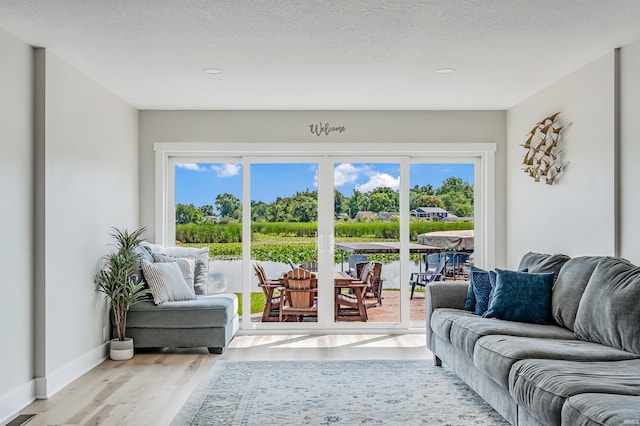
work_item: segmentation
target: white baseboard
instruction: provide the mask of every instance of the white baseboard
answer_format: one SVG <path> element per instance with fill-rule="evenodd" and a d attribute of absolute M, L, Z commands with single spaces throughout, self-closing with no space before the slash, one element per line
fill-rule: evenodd
<path fill-rule="evenodd" d="M 104 361 L 108 355 L 108 349 L 109 343 L 106 342 L 72 362 L 52 373 L 48 373 L 46 377 L 39 377 L 35 379 L 35 398 L 40 399 L 48 399 L 63 388 Z"/>
<path fill-rule="evenodd" d="M 35 400 L 35 380 L 31 380 L 9 393 L 0 397 L 0 425 L 4 425 L 11 421 L 14 417 L 18 415 L 21 410 Z"/>

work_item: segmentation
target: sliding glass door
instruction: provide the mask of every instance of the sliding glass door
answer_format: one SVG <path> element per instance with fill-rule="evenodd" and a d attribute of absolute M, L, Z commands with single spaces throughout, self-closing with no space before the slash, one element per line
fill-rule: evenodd
<path fill-rule="evenodd" d="M 433 258 L 427 256 L 437 252 L 446 255 L 445 248 L 432 246 L 421 238 L 435 231 L 475 231 L 475 251 L 465 250 L 466 258 L 454 257 L 442 274 L 442 279 L 466 279 L 465 268 L 475 259 L 476 265 L 487 266 L 491 260 L 487 250 L 486 229 L 487 193 L 486 152 L 448 156 L 414 155 L 420 150 L 408 143 L 392 153 L 387 146 L 376 146 L 365 156 L 354 153 L 361 144 L 352 144 L 339 156 L 337 146 L 330 146 L 325 153 L 280 146 L 270 150 L 259 144 L 245 144 L 234 150 L 225 145 L 211 145 L 210 151 L 201 148 L 196 155 L 169 153 L 159 143 L 159 167 L 166 161 L 167 166 L 157 187 L 169 189 L 159 192 L 163 207 L 157 219 L 166 225 L 160 228 L 156 241 L 166 245 L 208 246 L 210 250 L 209 293 L 230 292 L 238 295 L 243 329 L 266 330 L 396 330 L 424 326 L 424 281 L 415 285 L 414 275 L 433 271 Z"/>
<path fill-rule="evenodd" d="M 170 227 L 170 245 L 177 245 L 185 247 L 210 247 L 209 275 L 207 294 L 228 293 L 242 293 L 242 285 L 241 239 L 242 233 L 242 172 L 241 159 L 223 159 L 181 158 L 171 162 L 171 173 L 173 177 L 174 189 L 171 194 L 170 209 L 170 219 L 174 226 Z"/>
<path fill-rule="evenodd" d="M 250 179 L 251 262 L 254 273 L 250 295 L 242 295 L 251 297 L 251 322 L 274 322 L 286 326 L 295 322 L 317 322 L 319 301 L 317 288 L 318 260 L 318 193 L 317 184 L 318 164 L 311 162 L 273 162 L 263 163 L 254 158 L 249 165 Z M 309 271 L 309 277 L 293 275 L 294 271 Z"/>
<path fill-rule="evenodd" d="M 401 291 L 400 264 L 400 223 L 402 219 L 400 211 L 400 163 L 390 163 L 385 159 L 373 158 L 365 162 L 360 158 L 333 159 L 334 222 L 335 260 L 334 269 L 347 274 L 341 282 L 345 287 L 335 289 L 335 322 L 359 321 L 378 326 L 382 323 L 395 324 L 400 322 Z M 360 288 L 358 283 L 367 284 Z"/>
<path fill-rule="evenodd" d="M 417 158 L 412 160 L 409 166 L 409 178 L 410 240 L 418 246 L 410 251 L 408 263 L 410 271 L 409 284 L 411 288 L 410 299 L 410 322 L 413 327 L 425 324 L 424 300 L 426 287 L 432 282 L 458 280 L 468 280 L 470 267 L 475 259 L 474 240 L 475 160 L 450 159 L 446 161 L 426 158 Z"/>

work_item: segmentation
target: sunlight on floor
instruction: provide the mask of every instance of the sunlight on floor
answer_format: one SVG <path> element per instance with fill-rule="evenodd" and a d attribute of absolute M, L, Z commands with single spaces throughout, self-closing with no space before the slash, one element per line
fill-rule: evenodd
<path fill-rule="evenodd" d="M 298 334 L 294 335 L 274 335 L 236 336 L 220 359 L 229 360 L 266 360 L 299 359 L 311 360 L 342 359 L 432 359 L 432 353 L 426 348 L 424 334 L 323 334 L 319 335 L 307 334 Z"/>
<path fill-rule="evenodd" d="M 400 335 L 381 335 L 377 334 L 365 335 L 360 334 L 356 335 L 317 335 L 302 334 L 298 335 L 271 335 L 249 336 L 235 336 L 228 349 L 254 348 L 258 346 L 278 348 L 335 348 L 347 346 L 352 347 L 367 347 L 371 348 L 380 347 L 425 347 L 425 339 L 423 335 L 414 334 Z"/>

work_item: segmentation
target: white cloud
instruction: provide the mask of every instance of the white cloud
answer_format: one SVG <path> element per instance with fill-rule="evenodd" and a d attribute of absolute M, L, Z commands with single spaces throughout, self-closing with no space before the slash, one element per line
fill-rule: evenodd
<path fill-rule="evenodd" d="M 177 166 L 177 167 L 192 171 L 205 171 L 206 169 L 207 168 L 202 167 L 195 163 L 179 163 L 175 165 Z"/>
<path fill-rule="evenodd" d="M 394 190 L 398 190 L 400 183 L 399 177 L 397 178 L 385 173 L 378 173 L 371 176 L 368 182 L 361 184 L 355 186 L 355 189 L 363 193 L 371 191 L 379 187 L 388 187 Z"/>
<path fill-rule="evenodd" d="M 217 177 L 223 178 L 228 177 L 232 177 L 238 175 L 240 172 L 241 168 L 240 164 L 234 163 L 227 163 L 220 165 L 212 165 L 211 167 L 216 173 Z"/>
<path fill-rule="evenodd" d="M 356 181 L 362 172 L 362 168 L 357 167 L 349 163 L 343 163 L 334 168 L 334 183 L 335 187 L 338 187 L 348 183 L 352 183 Z"/>

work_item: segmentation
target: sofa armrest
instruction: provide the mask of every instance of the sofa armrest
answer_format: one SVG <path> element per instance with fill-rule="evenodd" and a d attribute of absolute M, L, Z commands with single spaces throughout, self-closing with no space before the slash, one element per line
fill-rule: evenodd
<path fill-rule="evenodd" d="M 433 311 L 438 308 L 444 308 L 463 309 L 465 304 L 468 290 L 469 282 L 437 282 L 425 286 L 426 338 L 427 348 L 432 349 L 431 339 L 432 337 L 432 330 L 430 324 Z"/>

